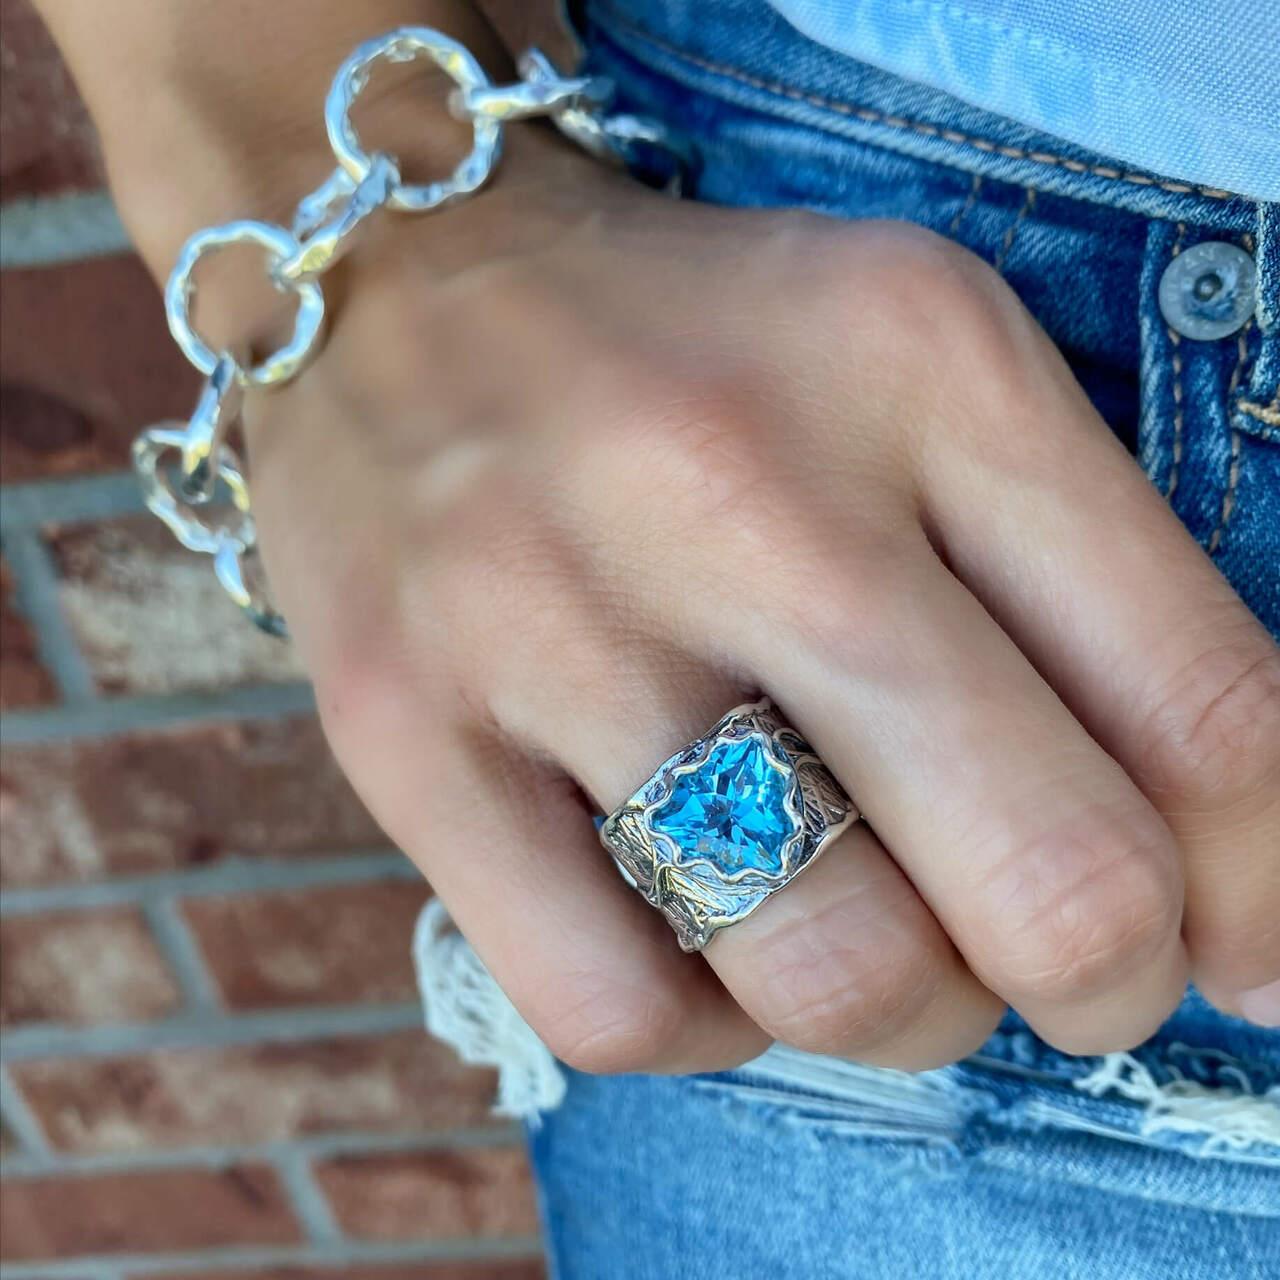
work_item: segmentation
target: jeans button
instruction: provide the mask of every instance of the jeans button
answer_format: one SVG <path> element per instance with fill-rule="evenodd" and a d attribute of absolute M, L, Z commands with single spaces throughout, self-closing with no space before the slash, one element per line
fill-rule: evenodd
<path fill-rule="evenodd" d="M 1234 334 L 1245 324 L 1254 308 L 1256 293 L 1256 265 L 1251 255 L 1237 245 L 1228 242 L 1210 241 L 1196 244 L 1176 255 L 1166 267 L 1159 283 L 1158 298 L 1160 309 L 1168 325 L 1181 336 L 1192 340 L 1213 341 Z"/>

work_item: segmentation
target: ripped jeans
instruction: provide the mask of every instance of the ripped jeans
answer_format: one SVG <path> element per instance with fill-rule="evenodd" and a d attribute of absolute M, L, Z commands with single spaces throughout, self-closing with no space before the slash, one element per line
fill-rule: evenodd
<path fill-rule="evenodd" d="M 1280 1276 L 1280 1036 L 1214 1012 L 1193 990 L 1159 1033 L 1134 1053 L 1078 1060 L 1051 1049 L 1011 1013 L 980 1054 L 953 1067 L 914 1077 L 776 1048 L 742 1070 L 684 1078 L 591 1078 L 567 1072 L 551 1081 L 532 1055 L 528 1086 L 545 1101 L 559 1100 L 530 1131 L 553 1270 L 559 1280 L 772 1280 L 777 1277 L 1003 1280 L 1231 1280 Z M 1064 352 L 1092 400 L 1248 604 L 1280 636 L 1280 210 L 1134 172 L 810 44 L 758 0 L 589 0 L 576 15 L 592 68 L 616 80 L 624 107 L 664 120 L 697 155 L 696 197 L 725 204 L 805 206 L 838 216 L 910 218 L 959 241 L 997 267 Z M 1206 242 L 1223 242 L 1247 270 L 1227 283 L 1227 311 L 1248 288 L 1240 322 L 1193 315 L 1196 299 L 1159 287 L 1172 262 Z"/>

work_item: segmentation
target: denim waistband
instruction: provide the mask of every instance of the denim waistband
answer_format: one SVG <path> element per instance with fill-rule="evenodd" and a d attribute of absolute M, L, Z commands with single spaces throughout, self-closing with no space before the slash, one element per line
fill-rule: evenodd
<path fill-rule="evenodd" d="M 901 79 L 813 42 L 788 24 L 763 0 L 569 0 L 570 17 L 581 33 L 598 27 L 615 45 L 647 65 L 698 90 L 749 109 L 1003 181 L 1125 209 L 1138 214 L 1236 234 L 1257 232 L 1262 205 L 1238 195 L 1132 169 L 1070 143 L 963 103 L 945 93 Z"/>
<path fill-rule="evenodd" d="M 1264 402 L 1268 421 L 1260 428 L 1274 438 L 1275 397 L 1280 386 L 1280 203 L 1267 203 L 1122 166 L 1111 159 L 963 103 L 949 94 L 907 81 L 813 42 L 790 25 L 764 0 L 565 0 L 567 16 L 591 51 L 607 44 L 611 69 L 624 59 L 636 68 L 631 91 L 648 75 L 687 89 L 680 113 L 663 117 L 664 126 L 696 147 L 719 129 L 710 103 L 825 136 L 833 146 L 871 147 L 996 182 L 1138 216 L 1154 225 L 1167 224 L 1178 248 L 1206 239 L 1230 239 L 1247 245 L 1257 265 L 1253 389 Z M 1256 435 L 1259 420 L 1243 424 Z M 650 101 L 632 105 L 647 113 Z"/>

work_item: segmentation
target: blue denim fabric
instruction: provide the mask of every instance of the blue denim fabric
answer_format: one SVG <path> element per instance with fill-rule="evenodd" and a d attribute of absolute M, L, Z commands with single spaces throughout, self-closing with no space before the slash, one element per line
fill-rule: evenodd
<path fill-rule="evenodd" d="M 1074 1059 L 1046 1046 L 1012 1013 L 977 1057 L 918 1079 L 778 1050 L 742 1071 L 681 1079 L 593 1079 L 571 1073 L 567 1100 L 531 1134 L 555 1276 L 562 1279 L 769 1280 L 773 1277 L 1236 1280 L 1280 1275 L 1280 1034 L 1224 1016 L 1192 991 L 1157 1036 L 1123 1060 Z M 803 38 L 762 0 L 589 0 L 578 16 L 591 67 L 616 79 L 625 107 L 665 120 L 697 153 L 696 198 L 728 204 L 806 206 L 835 216 L 906 218 L 953 237 L 996 266 L 1066 354 L 1083 386 L 1209 555 L 1276 636 L 1280 630 L 1280 209 L 1124 170 L 1112 162 L 852 61 Z M 1202 240 L 1232 240 L 1256 256 L 1260 291 L 1256 316 L 1239 334 L 1211 343 L 1178 337 L 1157 308 L 1157 282 L 1174 254 Z M 1263 1137 L 1247 1124 L 1267 1111 Z"/>
<path fill-rule="evenodd" d="M 968 103 L 1166 175 L 1270 200 L 1280 199 L 1280 77 L 1274 68 L 1280 36 L 1280 0 L 985 0 L 769 0 L 773 7 L 809 38 L 907 79 L 941 89 Z"/>

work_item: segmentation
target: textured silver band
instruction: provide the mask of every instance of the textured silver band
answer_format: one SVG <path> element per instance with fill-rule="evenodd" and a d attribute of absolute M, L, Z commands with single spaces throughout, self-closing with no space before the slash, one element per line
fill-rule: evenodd
<path fill-rule="evenodd" d="M 717 931 L 743 919 L 810 865 L 834 838 L 860 817 L 858 809 L 810 745 L 781 719 L 770 700 L 733 708 L 708 732 L 667 759 L 641 788 L 602 823 L 600 836 L 626 881 L 666 916 L 685 951 L 703 950 Z M 769 858 L 752 858 L 749 838 L 736 831 L 737 846 L 747 851 L 730 867 L 714 842 L 698 839 L 685 814 L 680 820 L 685 839 L 677 839 L 659 818 L 680 787 L 703 791 L 713 806 L 719 800 L 713 786 L 724 777 L 713 766 L 729 747 L 750 742 L 759 746 L 752 754 L 758 773 L 769 773 L 777 801 L 768 817 L 778 841 Z"/>

